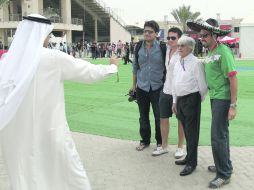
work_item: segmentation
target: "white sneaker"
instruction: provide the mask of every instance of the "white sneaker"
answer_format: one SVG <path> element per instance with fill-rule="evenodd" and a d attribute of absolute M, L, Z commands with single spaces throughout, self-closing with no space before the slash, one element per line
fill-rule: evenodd
<path fill-rule="evenodd" d="M 175 155 L 174 155 L 176 159 L 178 159 L 184 156 L 184 149 L 182 148 L 177 148 L 175 152 Z"/>
<path fill-rule="evenodd" d="M 163 148 L 160 146 L 158 147 L 157 148 L 154 152 L 153 150 L 152 156 L 158 156 L 163 154 L 168 153 L 168 152 L 167 148 Z"/>

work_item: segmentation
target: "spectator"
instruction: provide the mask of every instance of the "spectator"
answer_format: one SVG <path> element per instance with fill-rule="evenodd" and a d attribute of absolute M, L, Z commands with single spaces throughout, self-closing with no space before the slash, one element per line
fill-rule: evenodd
<path fill-rule="evenodd" d="M 82 46 L 80 42 L 78 42 L 76 46 L 76 50 L 77 50 L 79 54 L 79 58 L 83 57 L 82 56 Z"/>
<path fill-rule="evenodd" d="M 120 58 L 122 54 L 122 52 L 123 44 L 121 40 L 120 39 L 117 43 L 117 54 L 118 58 Z"/>
<path fill-rule="evenodd" d="M 125 64 L 130 63 L 128 62 L 132 63 L 132 59 L 131 61 L 129 57 L 130 51 L 130 50 L 128 42 L 126 42 L 124 49 L 125 50 L 124 63 Z"/>
<path fill-rule="evenodd" d="M 91 47 L 92 59 L 96 59 L 97 57 L 97 46 L 96 42 L 93 42 L 92 46 Z"/>
<path fill-rule="evenodd" d="M 2 41 L 0 41 L 0 50 L 4 49 Z"/>

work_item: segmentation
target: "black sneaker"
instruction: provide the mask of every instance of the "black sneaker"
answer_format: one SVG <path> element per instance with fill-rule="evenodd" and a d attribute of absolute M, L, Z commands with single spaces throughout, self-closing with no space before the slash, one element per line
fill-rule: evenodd
<path fill-rule="evenodd" d="M 222 187 L 224 185 L 228 184 L 230 182 L 230 178 L 225 179 L 218 177 L 216 177 L 216 178 L 212 180 L 209 184 L 209 188 L 215 189 L 218 188 Z"/>

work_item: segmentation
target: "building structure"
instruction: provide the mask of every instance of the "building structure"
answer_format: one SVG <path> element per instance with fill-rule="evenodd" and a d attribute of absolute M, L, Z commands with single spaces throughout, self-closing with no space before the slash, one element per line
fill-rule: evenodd
<path fill-rule="evenodd" d="M 38 13 L 50 19 L 54 24 L 54 34 L 61 36 L 66 35 L 66 39 L 68 43 L 75 42 L 81 40 L 101 42 L 117 42 L 119 39 L 123 41 L 130 41 L 131 37 L 130 33 L 124 28 L 125 24 L 123 20 L 109 7 L 101 0 L 8 0 L 0 8 L 0 39 L 6 47 L 9 45 L 15 32 L 18 23 L 22 20 L 22 16 L 26 16 L 32 13 Z"/>
<path fill-rule="evenodd" d="M 127 25 L 125 26 L 126 30 L 127 30 L 129 31 L 132 37 L 134 42 L 138 42 L 138 41 L 143 39 L 143 28 L 133 25 Z"/>
<path fill-rule="evenodd" d="M 254 59 L 254 48 L 253 44 L 254 38 L 253 32 L 254 34 L 254 11 L 247 16 L 247 17 L 242 20 L 240 27 L 240 50 L 239 48 L 240 53 L 240 57 L 246 59 Z"/>
<path fill-rule="evenodd" d="M 167 41 L 168 29 L 172 27 L 177 27 L 181 29 L 182 29 L 182 26 L 178 23 L 175 21 L 168 21 L 166 16 L 164 19 L 164 21 L 157 21 L 158 24 L 160 28 L 160 33 L 159 31 L 160 36 L 160 40 L 163 41 Z"/>

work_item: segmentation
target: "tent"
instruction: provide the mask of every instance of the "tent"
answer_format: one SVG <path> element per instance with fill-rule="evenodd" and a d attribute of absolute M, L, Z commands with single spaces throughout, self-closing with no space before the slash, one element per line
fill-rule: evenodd
<path fill-rule="evenodd" d="M 219 41 L 223 43 L 234 43 L 239 41 L 239 38 L 234 38 L 227 36 L 224 37 L 219 40 Z"/>
<path fill-rule="evenodd" d="M 2 55 L 8 51 L 6 50 L 4 50 L 0 49 L 0 59 Z"/>
<path fill-rule="evenodd" d="M 249 16 L 244 19 L 243 20 L 240 25 L 240 45 L 239 43 L 241 57 L 244 58 L 254 59 L 254 44 L 253 46 L 254 38 L 254 10 Z"/>

